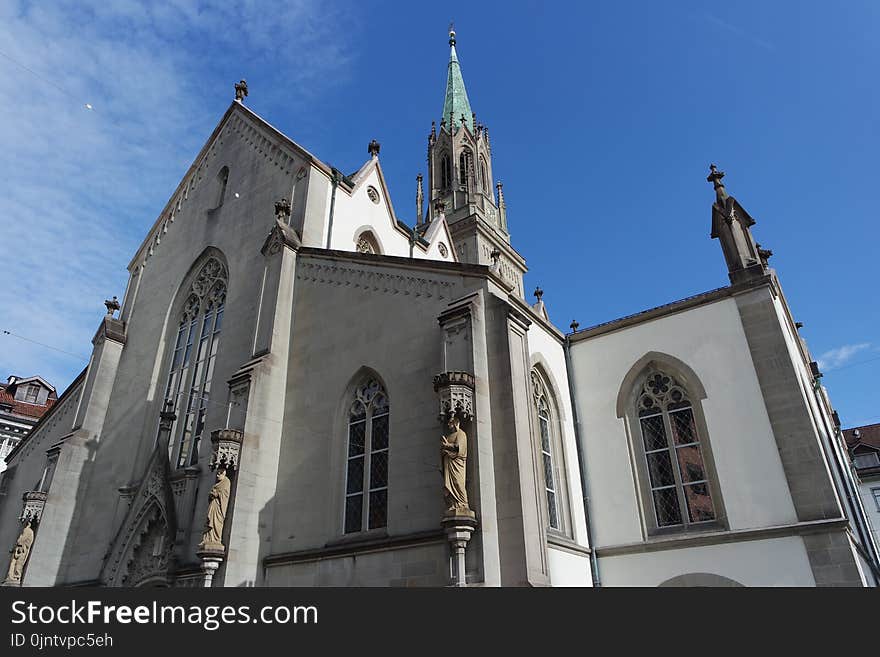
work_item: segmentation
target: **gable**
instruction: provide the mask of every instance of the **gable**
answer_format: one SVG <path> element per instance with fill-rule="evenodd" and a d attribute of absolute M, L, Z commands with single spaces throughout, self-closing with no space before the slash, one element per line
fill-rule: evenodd
<path fill-rule="evenodd" d="M 217 172 L 224 163 L 217 161 L 225 140 L 236 139 L 247 145 L 256 156 L 294 180 L 300 178 L 302 168 L 317 167 L 329 176 L 331 172 L 330 167 L 242 104 L 234 101 L 224 114 L 174 191 L 127 267 L 131 271 L 151 257 L 160 246 L 163 239 L 190 204 L 191 197 L 199 193 L 204 194 L 206 186 L 216 184 Z M 231 188 L 228 193 L 235 194 Z"/>

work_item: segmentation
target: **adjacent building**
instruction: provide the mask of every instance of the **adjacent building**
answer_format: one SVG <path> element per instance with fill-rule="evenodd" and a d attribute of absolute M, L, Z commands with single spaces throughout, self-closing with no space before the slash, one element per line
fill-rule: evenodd
<path fill-rule="evenodd" d="M 880 496 L 880 423 L 845 430 L 844 433 L 852 460 L 852 465 L 856 471 L 859 482 L 859 494 L 874 536 L 875 543 L 880 544 Z"/>
<path fill-rule="evenodd" d="M 6 383 L 0 383 L 0 474 L 6 469 L 5 458 L 12 450 L 30 431 L 39 420 L 52 406 L 57 400 L 57 395 L 54 387 L 39 376 L 24 377 L 8 376 Z"/>

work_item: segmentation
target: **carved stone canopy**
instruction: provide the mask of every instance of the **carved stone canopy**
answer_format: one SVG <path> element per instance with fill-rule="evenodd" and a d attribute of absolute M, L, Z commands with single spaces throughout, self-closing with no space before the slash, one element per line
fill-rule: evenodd
<path fill-rule="evenodd" d="M 458 371 L 443 372 L 435 376 L 433 382 L 435 391 L 438 395 L 440 404 L 438 420 L 445 423 L 454 413 L 460 420 L 467 421 L 473 420 L 474 415 L 474 403 L 475 377 L 470 373 Z"/>
<path fill-rule="evenodd" d="M 213 470 L 218 467 L 223 467 L 228 471 L 237 469 L 239 464 L 243 433 L 240 431 L 226 428 L 213 431 L 211 435 L 212 453 L 209 465 L 210 469 Z"/>
<path fill-rule="evenodd" d="M 22 498 L 24 503 L 22 511 L 19 520 L 23 523 L 30 521 L 33 524 L 38 524 L 42 515 L 47 497 L 47 493 L 40 491 L 28 491 L 24 493 Z"/>

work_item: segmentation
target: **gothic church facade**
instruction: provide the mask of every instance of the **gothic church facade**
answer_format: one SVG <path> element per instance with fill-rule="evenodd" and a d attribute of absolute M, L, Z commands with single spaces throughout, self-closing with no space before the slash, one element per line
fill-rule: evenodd
<path fill-rule="evenodd" d="M 488 129 L 476 121 L 467 96 L 452 34 L 444 112 L 428 138 L 428 180 L 418 179 L 419 222 L 412 228 L 396 218 L 374 141 L 367 161 L 350 176 L 327 165 L 246 107 L 244 83 L 131 261 L 123 302 L 111 301 L 96 333 L 89 365 L 11 455 L 0 485 L 0 545 L 12 547 L 8 586 L 367 586 L 875 585 L 877 556 L 834 414 L 765 251 L 754 242 L 751 217 L 723 186 L 723 173 L 713 168 L 712 236 L 721 242 L 731 285 L 606 324 L 565 333 L 551 323 L 543 302 L 527 303 L 522 283 L 527 264 L 510 241 L 502 186 L 495 181 Z M 467 505 L 449 507 L 443 493 L 449 473 L 441 450 L 445 421 L 458 420 Z M 220 540 L 206 544 L 206 522 Z"/>

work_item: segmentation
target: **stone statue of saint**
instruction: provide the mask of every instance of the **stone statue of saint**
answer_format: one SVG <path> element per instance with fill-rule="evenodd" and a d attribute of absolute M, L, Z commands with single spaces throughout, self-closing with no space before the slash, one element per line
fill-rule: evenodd
<path fill-rule="evenodd" d="M 463 511 L 470 512 L 467 496 L 466 485 L 467 435 L 460 427 L 460 420 L 453 414 L 447 422 L 448 433 L 442 437 L 441 448 L 444 482 L 444 494 L 448 516 Z"/>
<path fill-rule="evenodd" d="M 9 566 L 6 581 L 12 583 L 21 583 L 23 570 L 29 555 L 34 539 L 34 533 L 31 527 L 31 520 L 26 521 L 21 533 L 18 538 L 14 547 L 11 551 L 12 555 Z"/>
<path fill-rule="evenodd" d="M 231 483 L 226 474 L 225 468 L 221 467 L 217 470 L 216 482 L 212 487 L 209 493 L 209 502 L 204 533 L 199 547 L 206 548 L 222 549 L 222 535 L 231 487 Z"/>

